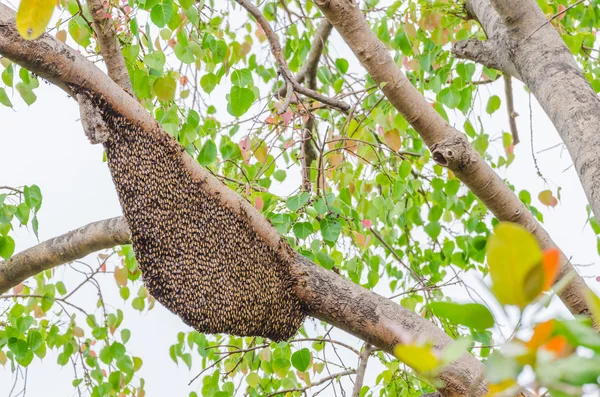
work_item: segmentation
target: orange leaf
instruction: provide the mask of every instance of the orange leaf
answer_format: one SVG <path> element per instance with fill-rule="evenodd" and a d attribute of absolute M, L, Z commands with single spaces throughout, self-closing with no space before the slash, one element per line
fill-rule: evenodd
<path fill-rule="evenodd" d="M 259 211 L 261 211 L 264 205 L 264 202 L 262 198 L 258 196 L 257 196 L 254 201 L 254 207 Z"/>
<path fill-rule="evenodd" d="M 541 192 L 540 192 L 538 196 L 539 201 L 543 204 L 547 206 L 554 207 L 558 204 L 558 200 L 555 198 L 550 190 L 545 190 Z"/>
<path fill-rule="evenodd" d="M 560 335 L 554 337 L 546 344 L 544 346 L 545 349 L 553 353 L 556 358 L 564 357 L 570 354 L 572 349 L 570 347 L 565 337 Z"/>
<path fill-rule="evenodd" d="M 343 154 L 339 153 L 334 153 L 329 156 L 329 164 L 334 167 L 339 165 L 343 162 L 344 158 Z"/>
<path fill-rule="evenodd" d="M 543 253 L 542 262 L 544 274 L 544 278 L 543 291 L 548 290 L 553 284 L 556 279 L 558 272 L 560 264 L 560 252 L 558 248 L 554 247 L 546 250 Z"/>
<path fill-rule="evenodd" d="M 535 351 L 541 346 L 545 344 L 549 339 L 554 329 L 554 320 L 550 320 L 543 323 L 538 324 L 534 329 L 534 333 L 531 338 L 529 342 L 526 343 L 526 347 L 531 351 Z"/>
<path fill-rule="evenodd" d="M 391 129 L 393 130 L 389 130 L 384 133 L 384 138 L 385 142 L 389 147 L 395 151 L 398 151 L 401 147 L 401 141 L 400 132 L 396 129 Z"/>

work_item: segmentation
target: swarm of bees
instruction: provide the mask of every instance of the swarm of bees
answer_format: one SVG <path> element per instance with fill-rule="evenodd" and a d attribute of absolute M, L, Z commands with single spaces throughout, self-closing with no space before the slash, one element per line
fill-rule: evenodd
<path fill-rule="evenodd" d="M 277 341 L 286 340 L 294 336 L 306 317 L 305 309 L 293 290 L 293 281 L 288 263 L 254 231 L 246 217 L 223 204 L 217 197 L 204 188 L 205 183 L 193 178 L 183 164 L 182 153 L 183 149 L 176 140 L 158 128 L 150 132 L 142 130 L 111 109 L 102 98 L 79 87 L 72 87 L 79 100 L 84 96 L 93 102 L 109 133 L 102 138 L 108 163 L 124 214 L 131 231 L 133 247 L 148 291 L 153 297 L 200 333 L 223 333 L 241 336 L 261 336 Z"/>

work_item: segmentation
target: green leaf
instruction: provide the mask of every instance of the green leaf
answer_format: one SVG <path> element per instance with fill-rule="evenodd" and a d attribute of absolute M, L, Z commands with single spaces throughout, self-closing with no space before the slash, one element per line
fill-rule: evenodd
<path fill-rule="evenodd" d="M 176 88 L 176 82 L 174 78 L 170 76 L 166 76 L 164 77 L 160 77 L 156 79 L 153 86 L 155 92 L 158 99 L 162 101 L 169 101 L 174 99 Z"/>
<path fill-rule="evenodd" d="M 8 236 L 4 236 L 0 237 L 0 257 L 5 258 L 3 259 L 7 260 L 11 257 L 14 252 L 15 248 L 15 243 L 12 237 Z"/>
<path fill-rule="evenodd" d="M 44 312 L 47 312 L 52 306 L 55 300 L 55 298 L 53 294 L 49 292 L 47 292 L 43 295 L 41 303 L 41 307 Z"/>
<path fill-rule="evenodd" d="M 200 84 L 203 89 L 206 93 L 210 94 L 218 84 L 219 83 L 219 79 L 216 75 L 212 73 L 209 73 L 205 75 L 200 79 Z"/>
<path fill-rule="evenodd" d="M 256 372 L 250 372 L 246 377 L 246 381 L 248 385 L 249 386 L 253 388 L 257 388 L 255 387 L 259 384 L 260 378 Z"/>
<path fill-rule="evenodd" d="M 293 230 L 294 234 L 295 234 L 297 238 L 304 239 L 313 233 L 314 233 L 314 229 L 311 223 L 307 222 L 299 222 L 295 224 L 294 223 Z"/>
<path fill-rule="evenodd" d="M 29 106 L 33 104 L 37 98 L 35 94 L 31 89 L 21 82 L 17 83 L 16 88 L 22 98 L 25 102 Z"/>
<path fill-rule="evenodd" d="M 338 220 L 329 218 L 325 218 L 320 221 L 321 234 L 324 240 L 331 242 L 335 242 L 338 238 L 341 232 L 341 224 Z"/>
<path fill-rule="evenodd" d="M 179 0 L 179 3 L 181 7 L 185 10 L 190 8 L 195 2 L 195 0 Z"/>
<path fill-rule="evenodd" d="M 132 303 L 132 307 L 137 310 L 139 311 L 143 311 L 145 306 L 145 302 L 143 298 L 137 297 L 133 299 Z"/>
<path fill-rule="evenodd" d="M 24 186 L 24 193 L 25 203 L 36 212 L 41 208 L 42 202 L 43 197 L 40 188 L 36 185 L 29 186 Z"/>
<path fill-rule="evenodd" d="M 489 309 L 482 305 L 477 303 L 461 304 L 453 302 L 433 302 L 428 305 L 436 316 L 446 319 L 452 323 L 464 325 L 464 326 L 478 330 L 484 330 L 493 327 L 495 323 L 494 319 Z"/>
<path fill-rule="evenodd" d="M 186 64 L 190 64 L 195 62 L 195 57 L 190 47 L 186 45 L 185 46 L 180 43 L 177 43 L 174 47 L 174 52 L 176 56 L 182 63 Z"/>
<path fill-rule="evenodd" d="M 342 58 L 338 58 L 335 62 L 336 68 L 339 70 L 341 74 L 346 74 L 347 70 L 348 72 L 349 65 L 348 61 L 346 59 Z"/>
<path fill-rule="evenodd" d="M 130 339 L 131 333 L 129 329 L 122 329 L 121 332 L 121 338 L 123 342 L 124 343 L 128 343 L 126 342 Z"/>
<path fill-rule="evenodd" d="M 248 111 L 252 104 L 254 100 L 254 94 L 252 90 L 245 88 L 237 86 L 232 86 L 229 96 L 229 105 L 230 105 L 228 109 L 230 114 L 235 117 L 240 117 Z"/>
<path fill-rule="evenodd" d="M 205 143 L 202 148 L 198 156 L 198 161 L 202 166 L 206 166 L 212 164 L 216 160 L 217 156 L 217 149 L 216 145 L 213 140 L 208 139 Z"/>
<path fill-rule="evenodd" d="M 76 43 L 83 47 L 88 47 L 91 43 L 91 32 L 89 27 L 86 22 L 81 15 L 77 15 L 69 21 L 68 29 L 69 33 L 72 37 Z"/>
<path fill-rule="evenodd" d="M 296 211 L 301 208 L 307 204 L 310 198 L 310 194 L 307 192 L 303 192 L 299 194 L 294 196 L 289 197 L 286 201 L 286 207 L 291 211 Z"/>
<path fill-rule="evenodd" d="M 453 109 L 457 108 L 461 101 L 461 95 L 457 88 L 453 86 L 444 88 L 441 92 L 440 90 L 439 99 L 440 101 L 449 108 Z"/>
<path fill-rule="evenodd" d="M 211 51 L 214 63 L 218 63 L 222 62 L 227 54 L 227 45 L 225 41 L 221 40 L 215 40 L 210 42 L 209 47 Z"/>
<path fill-rule="evenodd" d="M 0 87 L 0 104 L 4 105 L 4 106 L 12 108 L 13 106 L 4 88 Z"/>
<path fill-rule="evenodd" d="M 234 86 L 244 87 L 248 85 L 252 82 L 252 77 L 251 73 L 249 69 L 240 69 L 238 70 L 234 70 L 231 75 L 231 81 Z"/>
<path fill-rule="evenodd" d="M 292 354 L 291 359 L 292 364 L 297 370 L 301 372 L 305 372 L 309 368 L 312 357 L 311 352 L 306 348 L 304 348 L 298 351 L 297 351 Z"/>
<path fill-rule="evenodd" d="M 44 33 L 53 13 L 56 2 L 53 0 L 22 0 L 19 5 L 19 8 L 16 17 L 16 24 L 17 30 L 21 36 L 27 40 L 32 40 L 37 38 Z"/>
<path fill-rule="evenodd" d="M 501 104 L 501 99 L 496 95 L 492 95 L 488 100 L 487 106 L 486 107 L 486 111 L 489 115 L 493 113 L 500 108 Z"/>
<path fill-rule="evenodd" d="M 144 63 L 148 66 L 156 70 L 161 71 L 162 71 L 166 61 L 166 58 L 163 52 L 158 50 L 153 52 L 152 52 L 144 56 Z"/>
<path fill-rule="evenodd" d="M 38 331 L 33 329 L 28 332 L 27 341 L 29 345 L 29 349 L 32 351 L 36 351 L 42 344 L 43 343 L 43 339 L 42 334 Z"/>
<path fill-rule="evenodd" d="M 168 0 L 163 2 L 152 7 L 150 14 L 150 18 L 154 24 L 161 28 L 165 26 L 171 18 L 173 13 L 173 2 Z"/>
<path fill-rule="evenodd" d="M 9 350 L 15 354 L 16 358 L 19 359 L 25 358 L 26 355 L 29 349 L 29 345 L 28 344 L 25 340 L 19 339 L 13 337 L 8 340 L 8 346 Z"/>

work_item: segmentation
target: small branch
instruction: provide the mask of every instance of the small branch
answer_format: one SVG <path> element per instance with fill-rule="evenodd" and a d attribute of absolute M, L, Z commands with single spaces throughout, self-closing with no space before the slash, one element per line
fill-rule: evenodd
<path fill-rule="evenodd" d="M 294 91 L 345 112 L 350 109 L 350 106 L 344 102 L 337 99 L 328 97 L 301 85 L 293 76 L 288 66 L 282 51 L 280 42 L 272 28 L 260 10 L 248 0 L 236 0 L 237 3 L 248 11 L 253 16 L 264 31 L 270 43 L 272 52 L 279 67 L 279 71 L 287 84 L 292 86 Z M 284 113 L 287 109 L 282 107 L 278 113 Z"/>
<path fill-rule="evenodd" d="M 301 388 L 297 388 L 282 390 L 270 394 L 266 397 L 272 397 L 277 395 L 295 392 L 304 392 L 312 387 L 320 385 L 336 379 L 337 378 L 354 374 L 356 372 L 353 368 L 352 370 L 348 370 L 328 376 L 319 380 L 320 381 L 313 382 L 308 386 Z"/>
<path fill-rule="evenodd" d="M 517 128 L 516 120 L 517 114 L 514 109 L 514 104 L 512 84 L 512 79 L 510 75 L 504 74 L 505 92 L 509 122 L 511 132 L 512 136 L 512 141 L 513 145 L 519 144 L 519 136 Z"/>
<path fill-rule="evenodd" d="M 93 19 L 94 31 L 95 31 L 100 53 L 102 56 L 107 67 L 109 77 L 126 91 L 133 96 L 133 90 L 126 66 L 125 61 L 118 43 L 114 22 L 110 15 L 110 11 L 104 11 L 104 0 L 87 0 L 87 5 Z"/>
<path fill-rule="evenodd" d="M 523 41 L 527 40 L 542 28 L 552 22 L 553 20 L 569 11 L 571 9 L 577 6 L 586 0 L 580 0 L 575 3 L 571 5 L 563 10 L 557 13 L 551 18 L 531 32 Z"/>
<path fill-rule="evenodd" d="M 306 78 L 306 82 L 309 89 L 316 90 L 317 86 L 317 81 L 316 76 L 319 62 L 326 42 L 331 32 L 333 27 L 327 19 L 323 19 L 319 27 L 316 35 L 311 44 L 311 48 L 304 66 L 297 76 L 298 81 L 303 82 Z M 317 153 L 313 144 L 314 139 L 313 135 L 316 130 L 315 120 L 313 114 L 309 112 L 309 116 L 304 126 L 302 136 L 302 188 L 306 191 L 311 191 L 312 185 L 310 175 L 311 169 L 311 165 L 317 158 Z"/>
<path fill-rule="evenodd" d="M 487 67 L 495 69 L 521 80 L 522 80 L 514 65 L 510 60 L 509 56 L 504 53 L 503 46 L 498 42 L 492 39 L 481 41 L 477 39 L 469 39 L 467 40 L 459 41 L 454 44 L 451 51 L 457 58 L 471 60 Z"/>
<path fill-rule="evenodd" d="M 356 371 L 356 377 L 352 394 L 352 397 L 360 397 L 360 391 L 363 385 L 364 378 L 366 371 L 368 360 L 371 354 L 374 350 L 373 346 L 367 343 L 365 343 L 363 350 L 360 355 L 359 363 L 358 367 Z"/>

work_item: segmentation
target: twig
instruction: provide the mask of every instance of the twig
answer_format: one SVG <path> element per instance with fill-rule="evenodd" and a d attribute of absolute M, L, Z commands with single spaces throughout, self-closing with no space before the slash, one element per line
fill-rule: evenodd
<path fill-rule="evenodd" d="M 266 397 L 271 397 L 282 394 L 296 392 L 304 392 L 312 387 L 317 386 L 322 384 L 333 380 L 340 377 L 351 375 L 356 373 L 356 370 L 352 369 L 348 370 L 328 376 L 319 380 L 320 381 L 313 382 L 308 386 L 301 388 L 297 388 L 282 390 L 270 394 Z"/>
<path fill-rule="evenodd" d="M 523 40 L 527 40 L 538 31 L 542 28 L 561 15 L 565 13 L 571 9 L 582 3 L 585 0 L 579 0 L 579 1 L 575 3 L 556 14 L 551 18 L 538 27 Z"/>
<path fill-rule="evenodd" d="M 504 74 L 505 91 L 505 95 L 507 104 L 507 108 L 509 119 L 509 123 L 512 136 L 512 141 L 513 145 L 519 144 L 519 136 L 517 128 L 516 120 L 517 114 L 514 109 L 514 102 L 512 84 L 512 78 L 509 74 Z"/>
<path fill-rule="evenodd" d="M 279 71 L 287 84 L 292 85 L 294 91 L 345 112 L 350 109 L 350 106 L 344 102 L 337 99 L 328 97 L 301 85 L 293 76 L 288 66 L 282 51 L 280 42 L 272 28 L 260 10 L 248 0 L 236 0 L 237 3 L 244 8 L 254 17 L 265 33 L 271 46 L 271 50 L 279 67 Z M 280 114 L 287 110 L 282 107 L 279 111 Z"/>
<path fill-rule="evenodd" d="M 360 391 L 363 385 L 364 378 L 366 371 L 368 360 L 370 356 L 374 349 L 372 345 L 365 343 L 363 350 L 360 355 L 359 363 L 358 367 L 356 371 L 356 376 L 353 390 L 352 397 L 360 397 Z"/>

